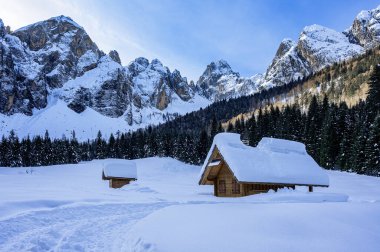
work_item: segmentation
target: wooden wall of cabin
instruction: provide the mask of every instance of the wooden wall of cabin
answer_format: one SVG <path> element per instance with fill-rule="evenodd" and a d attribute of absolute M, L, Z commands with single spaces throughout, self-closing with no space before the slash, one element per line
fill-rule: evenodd
<path fill-rule="evenodd" d="M 269 192 L 267 191 L 272 190 L 276 191 L 281 188 L 287 187 L 295 189 L 295 186 L 291 186 L 287 185 L 288 186 L 283 185 L 265 184 L 243 184 L 244 195 L 251 195 L 255 194 Z"/>
<path fill-rule="evenodd" d="M 242 185 L 238 183 L 237 182 L 232 173 L 224 161 L 223 161 L 221 165 L 221 168 L 217 177 L 214 183 L 214 190 L 215 196 L 224 197 L 239 197 L 244 196 L 244 191 Z"/>
<path fill-rule="evenodd" d="M 129 184 L 130 180 L 128 179 L 116 179 L 114 178 L 109 180 L 109 187 L 112 188 L 120 188 L 125 185 L 128 184 Z"/>

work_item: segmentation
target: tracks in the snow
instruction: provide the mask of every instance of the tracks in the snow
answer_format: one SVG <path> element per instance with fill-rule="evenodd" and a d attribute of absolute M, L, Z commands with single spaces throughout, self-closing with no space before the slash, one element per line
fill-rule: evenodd
<path fill-rule="evenodd" d="M 153 203 L 149 204 L 108 204 L 58 208 L 45 211 L 37 211 L 0 221 L 0 251 L 85 251 L 120 251 L 123 244 L 128 235 L 128 231 L 135 222 L 143 218 L 149 214 L 157 210 L 170 205 L 170 203 Z"/>

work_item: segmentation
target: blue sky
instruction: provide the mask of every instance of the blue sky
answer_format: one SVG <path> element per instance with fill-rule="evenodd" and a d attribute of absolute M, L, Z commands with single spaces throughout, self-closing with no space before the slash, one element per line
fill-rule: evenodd
<path fill-rule="evenodd" d="M 230 1 L 226 0 L 130 0 L 126 1 L 118 0 L 101 1 L 93 0 L 0 0 L 0 16 L 6 25 L 10 25 L 13 30 L 28 24 L 62 14 L 72 17 L 76 22 L 83 26 L 100 48 L 106 52 L 115 48 L 120 54 L 123 64 L 127 64 L 136 57 L 142 56 L 149 59 L 158 58 L 172 70 L 177 67 L 183 75 L 196 80 L 211 61 L 222 59 L 227 60 L 235 71 L 240 72 L 242 76 L 248 76 L 265 71 L 283 38 L 297 39 L 304 26 L 314 24 L 320 24 L 341 31 L 349 27 L 359 11 L 375 8 L 380 2 L 369 0 L 260 0 L 253 1 L 243 0 Z"/>

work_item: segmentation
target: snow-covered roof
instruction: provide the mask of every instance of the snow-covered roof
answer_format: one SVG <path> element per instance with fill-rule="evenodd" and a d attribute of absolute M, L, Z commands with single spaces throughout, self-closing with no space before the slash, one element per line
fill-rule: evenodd
<path fill-rule="evenodd" d="M 210 158 L 215 147 L 217 148 L 238 181 L 243 182 L 272 183 L 329 186 L 329 179 L 326 173 L 315 161 L 311 156 L 307 154 L 304 144 L 298 142 L 280 139 L 270 138 L 263 138 L 259 143 L 257 147 L 246 146 L 241 142 L 239 134 L 229 133 L 220 133 L 215 136 L 213 143 L 201 170 L 200 181 L 211 161 Z"/>
<path fill-rule="evenodd" d="M 126 160 L 106 160 L 103 164 L 103 173 L 106 178 L 126 178 L 137 179 L 137 170 L 136 165 L 134 161 Z"/>

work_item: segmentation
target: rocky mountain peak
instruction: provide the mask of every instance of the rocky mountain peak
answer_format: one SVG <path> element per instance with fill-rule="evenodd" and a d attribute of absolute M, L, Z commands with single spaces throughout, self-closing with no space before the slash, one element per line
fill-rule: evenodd
<path fill-rule="evenodd" d="M 169 72 L 169 69 L 166 67 L 164 67 L 161 61 L 157 59 L 153 59 L 150 64 L 149 66 L 152 70 L 157 71 L 163 74 L 165 74 Z"/>
<path fill-rule="evenodd" d="M 168 67 L 164 66 L 160 60 L 154 59 L 150 62 L 145 58 L 140 57 L 136 59 L 129 64 L 127 68 L 129 77 L 134 86 L 134 105 L 139 108 L 149 106 L 162 110 L 166 109 L 169 103 L 178 98 L 184 101 L 188 101 L 195 95 L 191 88 L 190 88 L 186 78 L 181 76 L 181 73 L 177 70 L 175 70 L 171 73 Z"/>
<path fill-rule="evenodd" d="M 0 19 L 0 37 L 4 37 L 6 33 L 6 29 L 3 22 L 1 18 Z"/>
<path fill-rule="evenodd" d="M 233 71 L 228 63 L 224 60 L 220 60 L 218 61 L 210 63 L 197 82 L 195 89 L 196 91 L 209 100 L 214 101 L 236 97 L 243 95 L 248 95 L 253 93 L 257 91 L 258 78 L 249 79 L 251 78 L 241 78 L 239 73 Z"/>
<path fill-rule="evenodd" d="M 287 55 L 285 54 L 288 54 L 292 52 L 297 44 L 292 40 L 287 38 L 280 43 L 280 44 L 276 52 L 274 59 L 273 59 L 271 64 L 268 69 L 268 70 L 272 69 L 275 65 L 279 63 L 279 61 Z M 268 72 L 267 70 L 267 74 L 269 74 Z"/>
<path fill-rule="evenodd" d="M 140 58 L 137 58 L 133 61 L 128 64 L 127 68 L 131 76 L 136 76 L 143 71 L 149 66 L 149 60 L 143 57 L 138 57 Z"/>
<path fill-rule="evenodd" d="M 40 74 L 40 78 L 44 79 L 51 88 L 60 87 L 68 80 L 82 75 L 86 72 L 96 67 L 100 59 L 104 54 L 98 48 L 88 35 L 85 30 L 70 18 L 65 16 L 58 16 L 19 29 L 11 34 L 27 45 L 27 49 L 36 52 L 32 54 L 36 57 L 33 60 L 39 64 L 41 68 Z"/>
<path fill-rule="evenodd" d="M 57 16 L 59 17 L 54 17 L 47 20 L 38 22 L 21 28 L 16 31 L 12 34 L 20 38 L 20 40 L 28 44 L 29 48 L 34 51 L 37 51 L 44 48 L 51 42 L 61 42 L 68 37 L 72 37 L 76 36 L 77 43 L 81 39 L 80 35 L 87 35 L 82 27 L 80 26 L 70 18 L 65 16 Z M 83 42 L 94 46 L 92 41 L 88 41 L 87 37 Z M 76 51 L 78 57 L 84 54 L 84 51 Z"/>
<path fill-rule="evenodd" d="M 238 74 L 238 73 L 233 71 L 227 61 L 221 59 L 215 62 L 211 62 L 206 68 L 205 73 L 204 71 L 203 75 L 212 75 L 217 76 L 233 74 Z"/>
<path fill-rule="evenodd" d="M 121 60 L 117 51 L 115 50 L 111 50 L 108 55 L 109 55 L 110 58 L 119 64 L 121 64 Z"/>
<path fill-rule="evenodd" d="M 286 38 L 280 43 L 280 44 L 276 52 L 275 58 L 279 58 L 284 56 L 292 47 L 296 45 L 296 41 L 295 43 L 292 39 Z"/>
<path fill-rule="evenodd" d="M 347 36 L 341 32 L 338 32 L 332 29 L 318 25 L 312 25 L 304 28 L 301 33 L 297 47 L 297 49 L 301 56 L 310 64 L 312 71 L 316 71 L 328 65 L 359 55 L 364 51 L 362 47 L 350 42 Z"/>
<path fill-rule="evenodd" d="M 367 49 L 371 48 L 380 44 L 380 4 L 377 8 L 370 10 L 365 10 L 360 12 L 356 17 L 351 27 L 347 30 L 347 35 L 352 42 L 359 44 Z"/>
<path fill-rule="evenodd" d="M 297 43 L 289 39 L 284 39 L 281 43 L 277 51 L 275 56 L 267 70 L 263 81 L 260 85 L 265 88 L 273 86 L 282 85 L 288 83 L 292 81 L 310 74 L 310 67 L 308 63 L 302 57 L 297 50 Z"/>

